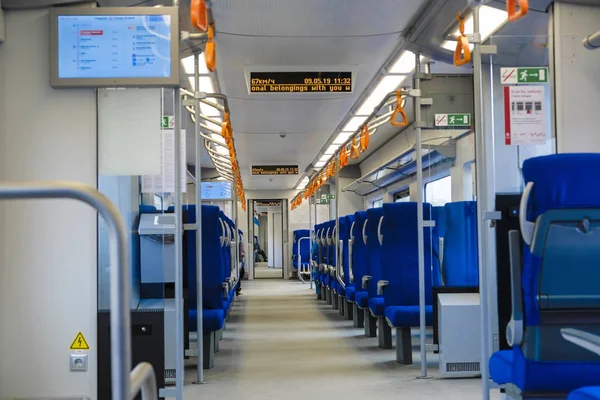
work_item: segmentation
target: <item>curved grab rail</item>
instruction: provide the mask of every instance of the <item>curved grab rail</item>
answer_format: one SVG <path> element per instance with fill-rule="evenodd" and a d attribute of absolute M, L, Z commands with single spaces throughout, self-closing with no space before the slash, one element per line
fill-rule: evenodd
<path fill-rule="evenodd" d="M 513 22 L 525 16 L 528 12 L 529 7 L 528 0 L 506 0 L 506 8 L 508 15 L 508 21 Z M 517 2 L 520 10 L 517 11 Z"/>
<path fill-rule="evenodd" d="M 367 244 L 367 240 L 368 238 L 366 232 L 367 225 L 368 223 L 368 219 L 365 219 L 365 221 L 363 225 L 362 232 L 362 236 L 363 242 L 366 246 Z"/>
<path fill-rule="evenodd" d="M 309 240 L 311 239 L 310 236 L 308 237 L 303 237 L 299 238 L 297 242 L 298 258 L 298 275 L 302 281 L 304 283 L 305 283 L 304 278 L 303 280 L 302 274 L 311 274 L 310 265 L 307 271 L 303 271 L 302 268 L 302 257 L 300 249 L 301 241 L 306 239 Z M 309 257 L 309 262 L 310 260 L 310 255 Z M 309 251 L 310 253 L 310 248 Z"/>
<path fill-rule="evenodd" d="M 349 269 L 349 274 L 350 282 L 353 283 L 354 282 L 353 263 L 352 256 L 353 258 L 353 251 L 354 237 L 352 233 L 355 225 L 356 221 L 353 221 L 350 229 L 349 250 L 348 248 L 349 256 L 349 261 L 348 265 Z"/>
<path fill-rule="evenodd" d="M 519 223 L 523 239 L 525 243 L 529 246 L 531 243 L 533 236 L 534 229 L 535 223 L 526 220 L 527 210 L 527 203 L 534 185 L 534 182 L 528 182 L 525 188 L 521 198 L 519 209 Z"/>
<path fill-rule="evenodd" d="M 130 398 L 133 399 L 141 392 L 141 396 L 143 400 L 157 400 L 157 384 L 154 370 L 151 364 L 145 362 L 141 362 L 131 371 L 130 376 L 131 385 Z"/>
<path fill-rule="evenodd" d="M 380 245 L 383 245 L 383 236 L 381 232 L 382 222 L 383 224 L 384 216 L 380 217 L 378 225 L 378 238 Z"/>
<path fill-rule="evenodd" d="M 344 290 L 346 289 L 346 285 L 344 281 L 343 280 L 344 273 L 343 272 L 343 240 L 339 240 L 338 242 L 339 250 L 338 254 L 338 258 L 336 261 L 336 278 Z"/>
<path fill-rule="evenodd" d="M 325 243 L 326 245 L 330 245 L 331 243 L 331 236 L 330 238 L 329 234 L 331 227 L 327 228 L 327 231 L 325 237 Z"/>
<path fill-rule="evenodd" d="M 223 247 L 225 244 L 227 239 L 227 235 L 225 227 L 223 220 L 219 217 L 218 219 L 220 223 L 222 231 L 222 234 L 220 238 L 221 247 Z"/>
<path fill-rule="evenodd" d="M 106 223 L 109 231 L 110 267 L 110 316 L 111 364 L 112 400 L 130 400 L 131 391 L 131 331 L 130 316 L 131 286 L 129 271 L 128 232 L 118 209 L 108 198 L 95 189 L 79 183 L 54 181 L 52 182 L 8 183 L 0 184 L 0 200 L 33 199 L 73 199 L 87 204 L 98 211 Z M 151 387 L 150 377 L 142 387 Z M 156 391 L 150 397 L 156 400 Z"/>

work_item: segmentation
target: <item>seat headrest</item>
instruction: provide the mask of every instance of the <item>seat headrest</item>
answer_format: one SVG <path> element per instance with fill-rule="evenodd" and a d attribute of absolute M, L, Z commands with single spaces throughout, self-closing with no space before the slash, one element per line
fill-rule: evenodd
<path fill-rule="evenodd" d="M 600 154 L 592 153 L 572 153 L 570 154 L 558 154 L 531 158 L 524 161 L 522 170 L 525 184 L 533 182 L 534 186 L 528 201 L 527 219 L 533 222 L 538 216 L 551 209 L 588 208 L 595 208 L 600 206 L 600 176 Z"/>

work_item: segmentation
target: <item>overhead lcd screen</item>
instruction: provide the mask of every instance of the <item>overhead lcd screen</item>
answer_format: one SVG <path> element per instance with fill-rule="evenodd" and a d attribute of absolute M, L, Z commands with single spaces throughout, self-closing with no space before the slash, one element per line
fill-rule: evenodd
<path fill-rule="evenodd" d="M 51 24 L 51 52 L 53 59 L 51 65 L 51 86 L 95 86 L 99 87 L 124 86 L 170 86 L 179 82 L 178 61 L 178 38 L 176 32 L 177 19 L 170 8 L 131 8 L 88 9 L 84 11 L 80 8 L 60 9 L 55 12 Z"/>
<path fill-rule="evenodd" d="M 232 197 L 231 182 L 225 181 L 217 181 L 213 182 L 201 182 L 201 194 L 202 200 L 218 200 L 231 199 Z"/>
<path fill-rule="evenodd" d="M 250 72 L 250 93 L 316 93 L 335 92 L 348 93 L 352 92 L 352 72 Z"/>

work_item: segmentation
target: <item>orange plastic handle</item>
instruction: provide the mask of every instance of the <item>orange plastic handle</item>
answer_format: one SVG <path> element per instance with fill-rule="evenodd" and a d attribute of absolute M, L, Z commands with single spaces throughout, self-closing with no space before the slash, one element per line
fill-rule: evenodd
<path fill-rule="evenodd" d="M 404 127 L 408 126 L 408 119 L 405 111 L 402 105 L 402 98 L 401 91 L 397 91 L 396 108 L 391 116 L 390 121 L 393 126 L 400 127 Z M 396 121 L 396 119 L 398 114 L 400 114 L 402 118 L 402 121 Z"/>
<path fill-rule="evenodd" d="M 201 31 L 206 31 L 208 26 L 208 20 L 206 4 L 205 0 L 192 0 L 190 6 L 190 12 L 191 24 L 197 29 Z"/>
<path fill-rule="evenodd" d="M 348 165 L 349 162 L 348 157 L 348 153 L 346 147 L 344 147 L 340 150 L 339 157 L 339 161 L 340 169 Z"/>
<path fill-rule="evenodd" d="M 210 72 L 214 72 L 216 68 L 216 45 L 214 41 L 214 24 L 208 26 L 208 41 L 206 42 L 205 53 L 205 59 L 207 68 Z"/>
<path fill-rule="evenodd" d="M 471 53 L 467 36 L 459 36 L 457 40 L 457 45 L 454 54 L 454 66 L 461 66 L 469 63 L 471 59 Z"/>
<path fill-rule="evenodd" d="M 363 152 L 368 148 L 370 136 L 368 126 L 365 126 L 361 132 L 360 141 L 360 148 L 361 152 Z"/>
<path fill-rule="evenodd" d="M 519 9 L 517 12 L 517 0 L 506 0 L 506 4 L 508 16 L 508 21 L 513 22 L 525 16 L 528 12 L 528 0 L 518 0 Z"/>
<path fill-rule="evenodd" d="M 358 159 L 360 156 L 360 154 L 357 143 L 356 142 L 356 138 L 353 138 L 352 144 L 350 150 L 350 158 L 353 159 Z"/>
<path fill-rule="evenodd" d="M 227 144 L 230 142 L 233 136 L 231 127 L 230 122 L 226 120 L 226 121 L 222 123 L 221 130 L 221 134 L 224 139 L 225 139 Z"/>

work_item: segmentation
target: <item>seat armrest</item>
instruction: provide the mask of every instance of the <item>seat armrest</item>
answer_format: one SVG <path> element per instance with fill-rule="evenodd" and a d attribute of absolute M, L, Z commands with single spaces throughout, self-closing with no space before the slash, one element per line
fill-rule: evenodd
<path fill-rule="evenodd" d="M 228 300 L 229 290 L 229 284 L 226 282 L 222 284 L 223 294 L 223 298 L 224 300 Z"/>
<path fill-rule="evenodd" d="M 389 281 L 385 280 L 379 280 L 377 284 L 377 293 L 379 296 L 383 296 L 385 288 L 389 285 Z"/>
<path fill-rule="evenodd" d="M 523 338 L 523 311 L 522 288 L 522 266 L 521 243 L 521 232 L 512 229 L 509 233 L 509 255 L 510 263 L 512 316 L 506 328 L 506 333 L 507 341 L 510 346 L 519 346 Z"/>
<path fill-rule="evenodd" d="M 362 279 L 362 289 L 368 289 L 368 286 L 369 282 L 372 278 L 372 276 L 366 275 L 364 275 Z"/>
<path fill-rule="evenodd" d="M 570 328 L 561 328 L 561 334 L 564 339 L 596 354 L 600 356 L 600 336 L 591 333 L 576 329 Z"/>

